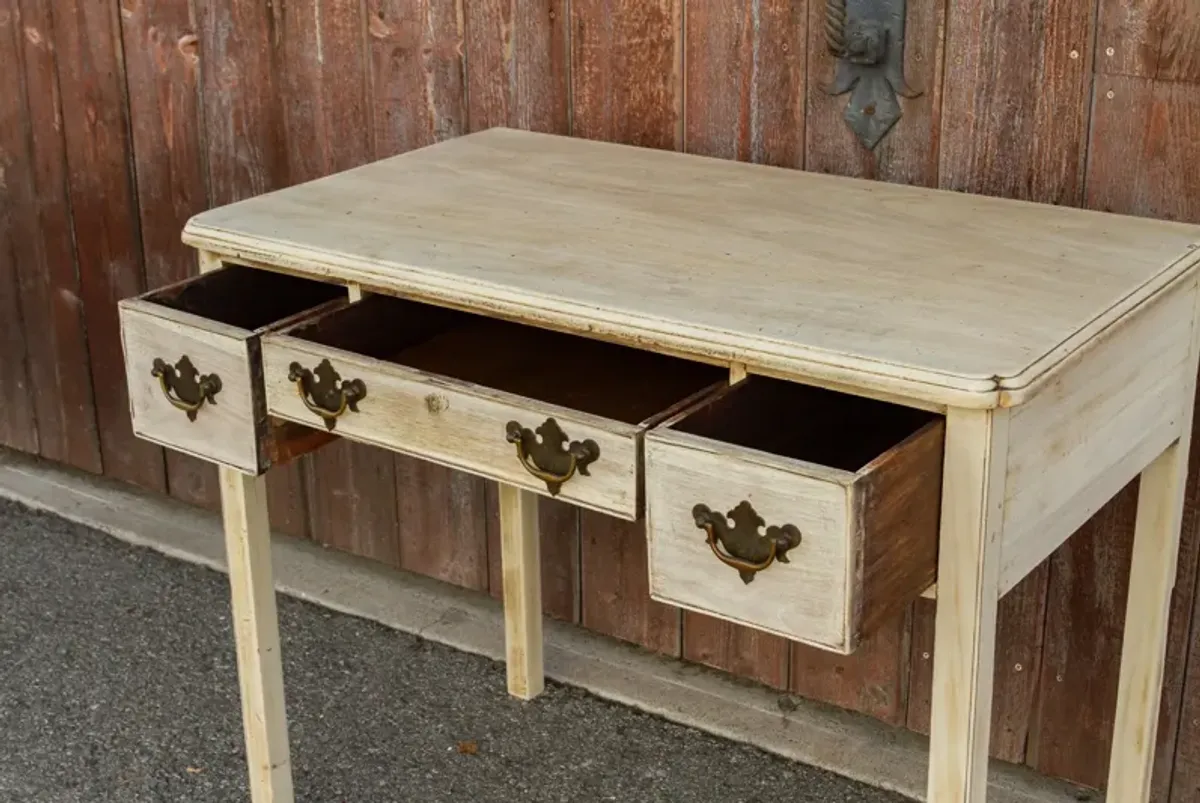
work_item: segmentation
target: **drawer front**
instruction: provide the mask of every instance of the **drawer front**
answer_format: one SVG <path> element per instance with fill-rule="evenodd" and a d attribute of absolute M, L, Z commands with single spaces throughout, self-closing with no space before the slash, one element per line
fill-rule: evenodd
<path fill-rule="evenodd" d="M 639 515 L 638 470 L 641 431 L 639 427 L 571 410 L 284 335 L 269 335 L 263 341 L 264 378 L 268 411 L 271 415 L 316 427 L 331 427 L 337 435 L 378 445 L 568 501 L 574 504 L 632 520 Z M 341 409 L 340 415 L 329 420 L 312 409 L 321 401 L 299 389 L 306 381 L 320 393 L 334 377 L 342 388 L 361 388 L 361 397 L 342 407 L 343 394 L 325 398 L 325 410 Z M 526 437 L 557 431 L 564 442 L 545 459 L 538 446 L 520 438 L 522 428 Z M 553 469 L 539 477 L 530 472 L 540 464 Z M 529 448 L 523 461 L 518 450 L 527 443 Z M 565 452 L 574 443 L 575 460 Z"/>
<path fill-rule="evenodd" d="M 251 473 L 259 471 L 257 433 L 252 372 L 246 331 L 175 310 L 166 310 L 143 300 L 126 300 L 119 304 L 121 327 L 133 428 L 136 435 L 157 443 Z"/>
<path fill-rule="evenodd" d="M 651 431 L 646 442 L 646 506 L 651 596 L 658 600 L 836 651 L 849 652 L 856 547 L 851 538 L 850 485 L 853 476 L 831 470 L 827 476 L 804 476 L 774 463 L 768 454 L 760 460 L 731 448 L 713 448 L 682 436 L 667 441 Z M 715 516 L 730 515 L 723 523 L 738 533 L 756 540 L 769 529 L 787 544 L 794 527 L 800 540 L 764 569 L 751 573 L 721 562 L 696 515 L 701 504 Z M 757 567 L 771 559 L 769 546 L 755 554 Z M 719 541 L 715 548 L 731 558 Z M 710 527 L 713 519 L 699 516 Z M 754 543 L 762 548 L 766 539 Z"/>

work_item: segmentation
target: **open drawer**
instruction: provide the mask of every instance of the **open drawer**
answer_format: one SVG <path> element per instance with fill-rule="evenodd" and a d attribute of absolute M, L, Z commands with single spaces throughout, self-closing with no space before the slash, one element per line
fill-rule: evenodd
<path fill-rule="evenodd" d="M 347 294 L 345 287 L 234 265 L 118 302 L 133 430 L 140 437 L 250 473 L 265 471 L 270 461 L 266 440 L 269 431 L 260 378 L 259 337 L 274 326 L 285 325 Z"/>
<path fill-rule="evenodd" d="M 656 600 L 692 609 L 837 652 L 852 653 L 860 638 L 915 598 L 935 580 L 945 419 L 927 412 L 797 384 L 753 376 L 648 433 L 646 443 L 646 505 L 651 596 Z"/>
<path fill-rule="evenodd" d="M 382 295 L 374 295 L 264 339 L 265 386 L 270 414 L 495 479 L 628 519 L 639 518 L 642 435 L 649 427 L 706 393 L 727 383 L 726 370 L 631 348 Z"/>

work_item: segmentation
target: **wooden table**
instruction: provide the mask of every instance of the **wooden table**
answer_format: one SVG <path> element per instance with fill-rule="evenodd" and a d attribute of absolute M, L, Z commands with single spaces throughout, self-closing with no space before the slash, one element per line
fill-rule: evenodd
<path fill-rule="evenodd" d="M 292 786 L 262 472 L 339 436 L 374 443 L 499 481 L 509 690 L 527 700 L 543 689 L 536 497 L 544 495 L 647 524 L 652 597 L 843 653 L 936 582 L 937 606 L 929 796 L 936 803 L 984 802 L 998 601 L 1133 477 L 1142 478 L 1108 796 L 1122 803 L 1147 801 L 1197 371 L 1197 227 L 856 180 L 494 128 L 202 214 L 189 221 L 183 239 L 200 251 L 201 276 L 120 304 L 133 422 L 138 435 L 219 463 L 251 787 L 255 801 L 290 801 Z"/>

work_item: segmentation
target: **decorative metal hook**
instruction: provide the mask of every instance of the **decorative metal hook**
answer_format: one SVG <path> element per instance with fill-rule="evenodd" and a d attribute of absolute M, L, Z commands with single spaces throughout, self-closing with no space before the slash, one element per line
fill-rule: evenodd
<path fill-rule="evenodd" d="M 898 97 L 915 98 L 922 93 L 908 87 L 904 74 L 906 0 L 826 0 L 825 35 L 829 51 L 838 59 L 833 83 L 824 90 L 834 96 L 853 91 L 844 114 L 846 122 L 866 148 L 873 150 L 901 117 L 902 111 Z"/>

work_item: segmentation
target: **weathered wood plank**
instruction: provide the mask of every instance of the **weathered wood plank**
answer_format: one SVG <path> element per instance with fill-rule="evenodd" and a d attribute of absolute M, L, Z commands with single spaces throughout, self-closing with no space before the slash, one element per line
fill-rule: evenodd
<path fill-rule="evenodd" d="M 693 153 L 798 168 L 804 166 L 806 54 L 804 4 L 781 0 L 755 1 L 702 0 L 688 3 L 686 23 L 686 125 L 684 149 Z"/>
<path fill-rule="evenodd" d="M 20 16 L 21 64 L 26 87 L 25 100 L 29 120 L 28 139 L 30 179 L 26 200 L 14 206 L 23 234 L 16 243 L 22 268 L 17 274 L 25 319 L 40 325 L 45 336 L 27 339 L 30 377 L 33 388 L 40 452 L 45 457 L 97 473 L 103 471 L 86 337 L 67 186 L 67 172 L 53 22 L 49 0 L 23 0 L 16 6 Z M 9 187 L 21 192 L 24 186 L 18 182 Z"/>
<path fill-rule="evenodd" d="M 55 39 L 68 171 L 68 183 L 91 368 L 105 474 L 154 490 L 165 490 L 164 454 L 162 448 L 134 436 L 131 425 L 116 303 L 145 289 L 137 222 L 137 200 L 131 173 L 132 158 L 116 3 L 58 4 L 54 8 Z"/>
<path fill-rule="evenodd" d="M 382 157 L 403 152 L 464 133 L 467 124 L 463 46 L 463 19 L 462 0 L 451 2 L 428 0 L 366 0 L 374 108 L 375 156 Z"/>
<path fill-rule="evenodd" d="M 843 656 L 798 644 L 792 645 L 790 687 L 795 693 L 867 714 L 890 724 L 903 725 L 907 717 L 909 686 L 910 615 L 901 614 L 894 622 L 882 626 L 864 640 L 853 655 Z M 932 635 L 932 616 L 929 629 Z"/>
<path fill-rule="evenodd" d="M 352 168 L 371 160 L 374 151 L 362 4 L 357 0 L 306 0 L 282 6 L 278 29 L 277 74 L 289 182 L 295 184 Z M 394 459 L 390 451 L 341 439 L 310 455 L 305 470 L 308 524 L 311 537 L 321 543 L 398 565 L 400 533 L 396 515 Z"/>
<path fill-rule="evenodd" d="M 704 0 L 688 3 L 684 36 L 686 101 L 683 149 L 691 153 L 798 168 L 803 166 L 805 61 L 803 5 L 780 0 L 764 2 Z M 789 681 L 789 641 L 693 611 L 683 613 L 683 657 L 777 687 L 786 688 Z"/>
<path fill-rule="evenodd" d="M 1093 1 L 1016 0 L 1005 4 L 989 0 L 961 0 L 948 17 L 940 161 L 940 186 L 950 189 L 1076 206 L 1082 198 L 1084 152 L 1095 6 Z"/>
<path fill-rule="evenodd" d="M 468 129 L 474 131 L 500 125 L 552 133 L 568 133 L 570 125 L 567 0 L 532 2 L 528 0 L 464 0 L 466 70 L 467 74 Z"/>
<path fill-rule="evenodd" d="M 1101 0 L 1097 44 L 1096 69 L 1100 73 L 1130 75 L 1166 81 L 1200 82 L 1200 5 L 1192 0 Z"/>
<path fill-rule="evenodd" d="M 683 0 L 571 0 L 571 73 L 573 108 L 573 134 L 582 137 L 664 149 L 679 149 L 683 140 L 682 31 Z"/>
<path fill-rule="evenodd" d="M 174 0 L 149 0 L 121 4 L 121 29 L 127 81 L 141 240 L 148 289 L 179 281 L 197 272 L 195 253 L 180 241 L 179 233 L 190 216 L 207 208 L 207 186 L 201 151 L 202 125 L 199 104 L 200 56 L 190 2 Z M 211 508 L 219 508 L 220 498 L 216 466 L 170 449 L 166 451 L 167 483 L 173 497 Z"/>
<path fill-rule="evenodd" d="M 1117 212 L 1196 222 L 1200 221 L 1200 143 L 1195 132 L 1200 131 L 1200 87 L 1188 84 L 1157 82 L 1134 77 L 1102 75 L 1096 79 L 1087 183 L 1087 204 L 1092 207 Z M 1176 581 L 1173 593 L 1152 791 L 1153 799 L 1175 801 L 1192 801 L 1200 784 L 1200 731 L 1195 724 L 1200 708 L 1194 703 L 1200 683 L 1196 657 L 1195 586 L 1200 538 L 1200 453 L 1193 437 Z M 1098 60 L 1104 61 L 1105 45 L 1101 38 Z M 1128 578 L 1128 566 L 1121 566 L 1120 579 Z M 1132 533 L 1122 532 L 1119 537 L 1128 540 Z"/>
<path fill-rule="evenodd" d="M 579 623 L 580 553 L 579 510 L 575 505 L 539 496 L 539 522 L 543 613 L 566 622 Z M 503 598 L 503 572 L 500 556 L 501 550 L 497 484 L 490 481 L 487 485 L 489 590 L 492 596 L 498 599 Z"/>
<path fill-rule="evenodd" d="M 825 35 L 825 2 L 809 2 L 808 22 L 809 71 L 807 86 L 807 169 L 819 172 L 858 176 L 903 183 L 931 186 L 937 183 L 943 88 L 943 60 L 946 0 L 932 2 L 909 3 L 905 32 L 905 74 L 910 87 L 922 94 L 913 98 L 898 98 L 904 114 L 873 152 L 865 148 L 845 122 L 844 113 L 850 95 L 831 96 L 825 89 L 832 83 L 836 61 L 829 51 Z"/>
<path fill-rule="evenodd" d="M 581 622 L 584 627 L 672 656 L 680 655 L 681 618 L 679 609 L 650 600 L 646 540 L 643 523 L 626 521 L 584 510 L 581 514 L 582 613 Z"/>
<path fill-rule="evenodd" d="M 29 152 L 30 124 L 26 101 L 20 44 L 23 36 L 20 14 L 13 3 L 10 8 L 0 9 L 0 445 L 36 454 L 39 448 L 32 385 L 30 381 L 27 337 L 23 314 L 19 278 L 21 270 L 32 271 L 36 265 L 29 249 L 30 236 L 27 207 L 33 199 Z"/>
<path fill-rule="evenodd" d="M 1096 80 L 1087 190 L 1087 206 L 1097 209 L 1185 222 L 1200 222 L 1200 100 L 1200 87 L 1191 84 L 1156 82 L 1123 76 L 1099 76 Z"/>
<path fill-rule="evenodd" d="M 275 47 L 280 23 L 272 12 L 277 6 L 246 0 L 232 0 L 222 3 L 201 2 L 196 5 L 201 58 L 206 66 L 201 68 L 205 155 L 211 205 L 222 205 L 267 192 L 289 184 L 287 150 L 279 100 Z M 310 458 L 305 457 L 267 473 L 269 508 L 272 527 L 300 537 L 308 534 L 304 473 Z"/>
<path fill-rule="evenodd" d="M 1049 564 L 1043 564 L 1000 600 L 997 629 L 997 661 L 993 679 L 994 697 L 991 731 L 991 755 L 1014 764 L 1025 761 L 1027 739 L 1035 712 L 1037 685 L 1040 673 Z M 920 600 L 916 603 L 912 633 L 910 694 L 908 702 L 907 728 L 928 734 L 931 703 L 935 604 L 932 600 Z"/>
<path fill-rule="evenodd" d="M 483 479 L 415 458 L 395 455 L 396 492 L 401 567 L 471 589 L 487 589 L 489 583 L 487 549 L 488 542 L 486 485 Z"/>
<path fill-rule="evenodd" d="M 789 684 L 789 641 L 778 636 L 755 630 L 693 611 L 684 611 L 682 621 L 682 657 L 687 660 L 700 663 L 760 682 L 774 688 L 787 689 Z"/>

